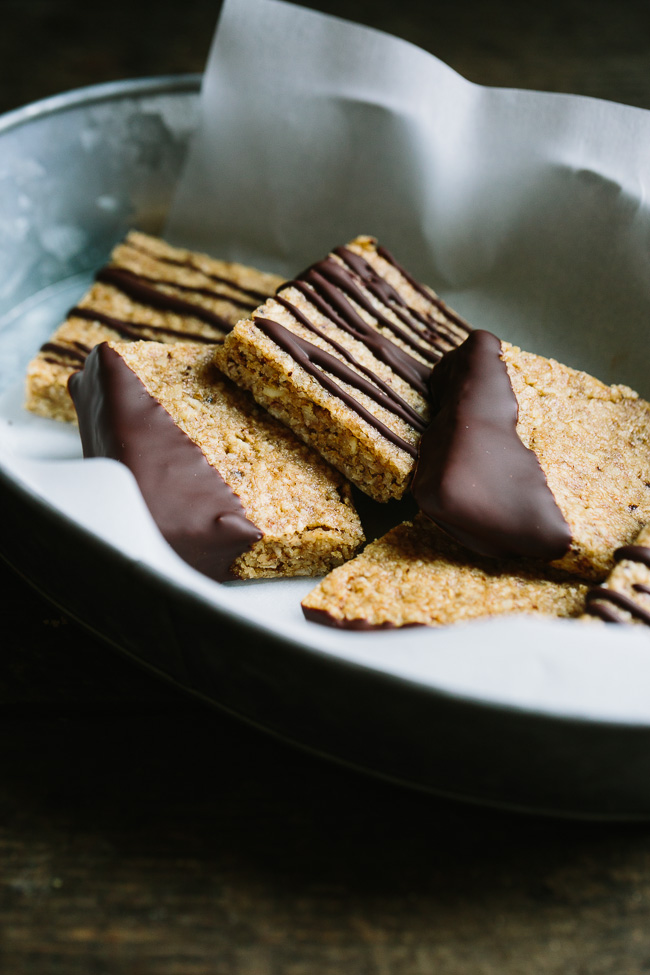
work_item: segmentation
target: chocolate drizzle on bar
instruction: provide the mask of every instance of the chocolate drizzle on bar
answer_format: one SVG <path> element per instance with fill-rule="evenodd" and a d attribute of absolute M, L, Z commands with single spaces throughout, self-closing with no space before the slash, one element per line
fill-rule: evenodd
<path fill-rule="evenodd" d="M 485 330 L 476 330 L 456 349 L 448 354 L 432 372 L 430 384 L 432 419 L 420 442 L 420 452 L 411 490 L 421 510 L 451 536 L 473 552 L 493 558 L 529 557 L 551 561 L 562 557 L 570 547 L 571 533 L 550 489 L 535 453 L 524 446 L 517 433 L 518 404 L 501 353 L 501 342 Z"/>
<path fill-rule="evenodd" d="M 275 300 L 281 304 L 307 329 L 327 343 L 334 349 L 352 366 L 368 378 L 384 395 L 382 399 L 377 399 L 377 390 L 373 389 L 369 392 L 377 402 L 393 412 L 421 432 L 425 429 L 425 424 L 420 414 L 386 383 L 371 370 L 358 361 L 347 348 L 326 334 L 312 323 L 307 318 L 298 308 L 280 295 L 276 295 Z M 387 404 L 386 399 L 390 401 L 391 405 Z"/>
<path fill-rule="evenodd" d="M 301 280 L 312 285 L 313 289 L 323 297 L 341 316 L 352 327 L 357 326 L 364 335 L 368 328 L 347 299 L 351 299 L 358 306 L 376 318 L 378 325 L 390 332 L 398 339 L 432 365 L 444 351 L 444 347 L 439 347 L 436 339 L 426 334 L 419 336 L 414 328 L 404 329 L 385 316 L 363 293 L 356 284 L 350 271 L 330 258 L 326 258 L 308 270 Z"/>
<path fill-rule="evenodd" d="M 176 329 L 168 327 L 155 325 L 145 322 L 129 321 L 115 318 L 91 307 L 76 307 L 69 310 L 68 317 L 79 317 L 89 321 L 96 321 L 107 326 L 119 334 L 127 338 L 149 340 L 145 330 L 153 331 L 156 337 L 160 335 L 168 335 L 185 341 L 209 344 L 214 344 L 217 339 L 200 333 Z"/>
<path fill-rule="evenodd" d="M 125 268 L 117 269 L 142 283 L 170 287 L 183 292 L 195 294 L 218 300 L 226 301 L 235 306 L 250 311 L 257 307 L 259 302 L 254 302 L 230 295 L 222 291 L 193 285 L 182 284 L 168 279 L 137 273 Z"/>
<path fill-rule="evenodd" d="M 625 545 L 616 550 L 614 554 L 614 558 L 617 563 L 623 560 L 635 561 L 641 563 L 650 568 L 650 548 L 645 546 L 637 545 Z"/>
<path fill-rule="evenodd" d="M 427 381 L 431 366 L 421 362 L 387 338 L 367 323 L 356 313 L 351 304 L 320 276 L 311 272 L 309 279 L 310 287 L 301 279 L 292 281 L 291 285 L 297 290 L 326 317 L 330 319 L 335 325 L 368 348 L 375 357 L 390 368 L 422 396 L 426 395 Z"/>
<path fill-rule="evenodd" d="M 423 327 L 423 337 L 439 352 L 445 353 L 450 347 L 449 338 L 439 334 L 442 327 L 448 334 L 450 323 L 465 337 L 471 329 L 463 320 L 449 310 L 441 300 L 411 277 L 384 248 L 378 248 L 378 253 L 396 268 L 409 284 L 431 304 L 438 308 L 443 315 L 437 319 L 430 315 L 426 315 L 409 305 L 400 294 L 385 278 L 381 277 L 369 263 L 346 247 L 337 247 L 334 252 L 348 267 L 354 271 L 371 294 L 379 301 L 384 303 L 409 329 L 413 329 L 413 319 Z M 457 345 L 458 339 L 456 335 L 453 345 Z"/>
<path fill-rule="evenodd" d="M 172 266 L 184 268 L 198 272 L 215 283 L 224 284 L 247 296 L 250 300 L 246 305 L 251 308 L 255 308 L 270 296 L 266 293 L 244 287 L 240 284 L 236 284 L 224 276 L 218 275 L 205 269 L 199 260 L 194 259 L 190 256 L 184 259 L 173 258 L 149 249 L 140 242 L 136 243 L 133 239 L 128 237 L 124 245 L 145 255 L 156 261 Z M 203 291 L 192 288 L 190 290 L 197 290 L 201 293 L 210 293 L 226 299 L 236 304 L 245 304 L 227 295 L 221 295 L 220 293 Z M 171 282 L 164 282 L 171 284 L 175 287 L 181 286 Z"/>
<path fill-rule="evenodd" d="M 300 337 L 284 326 L 267 318 L 254 317 L 255 325 L 298 362 L 322 386 L 353 410 L 391 442 L 416 458 L 416 448 L 391 430 L 335 381 L 334 377 L 365 394 L 385 409 L 406 422 L 418 433 L 424 432 L 425 424 L 420 414 L 385 382 L 355 357 L 352 352 L 317 326 L 285 296 L 290 288 L 299 291 L 311 305 L 338 328 L 366 347 L 375 358 L 386 365 L 415 391 L 426 399 L 431 368 L 470 331 L 469 326 L 443 307 L 442 321 L 411 307 L 391 284 L 365 259 L 348 248 L 339 247 L 329 256 L 277 290 L 275 300 L 290 312 L 298 323 L 330 346 L 336 356 Z M 435 296 L 421 285 L 417 290 L 433 305 L 437 305 Z M 376 325 L 369 324 L 356 309 L 362 309 L 374 318 Z M 390 262 L 407 279 L 406 274 L 390 256 Z M 387 309 L 397 318 L 398 323 L 386 314 Z"/>
<path fill-rule="evenodd" d="M 215 344 L 222 337 L 209 337 L 204 334 L 176 329 L 144 322 L 130 321 L 116 318 L 92 307 L 75 306 L 68 311 L 67 318 L 79 318 L 104 325 L 124 338 L 135 341 L 156 341 L 160 336 L 167 335 L 182 341 L 206 344 Z M 39 349 L 44 361 L 54 364 L 78 368 L 82 367 L 91 347 L 78 342 L 68 345 L 61 342 L 46 342 Z"/>
<path fill-rule="evenodd" d="M 454 312 L 436 295 L 419 282 L 404 268 L 397 262 L 393 255 L 382 246 L 378 246 L 377 253 L 390 264 L 410 283 L 413 288 L 439 309 L 439 310 L 449 322 L 453 323 L 456 327 L 467 334 L 472 330 L 468 324 Z"/>
<path fill-rule="evenodd" d="M 617 590 L 603 586 L 592 588 L 588 593 L 586 599 L 586 612 L 591 615 L 604 621 L 618 624 L 626 622 L 625 618 L 616 612 L 617 608 L 626 612 L 632 617 L 645 625 L 650 627 L 650 610 L 644 608 L 630 596 Z M 640 563 L 650 568 L 650 547 L 638 545 L 628 545 L 618 548 L 614 554 L 615 562 L 626 560 Z M 636 593 L 650 595 L 650 586 L 640 583 L 632 583 L 631 590 Z"/>
<path fill-rule="evenodd" d="M 258 328 L 288 354 L 324 388 L 340 399 L 382 434 L 388 440 L 408 453 L 415 458 L 417 454 L 417 449 L 395 433 L 330 377 L 333 375 L 369 396 L 380 405 L 398 415 L 398 407 L 377 387 L 337 358 L 318 347 L 306 341 L 274 321 L 263 318 L 255 318 L 255 323 Z"/>
<path fill-rule="evenodd" d="M 133 473 L 146 503 L 163 536 L 179 555 L 196 569 L 218 581 L 233 579 L 230 568 L 234 561 L 262 537 L 262 533 L 246 516 L 240 500 L 194 442 L 182 431 L 117 352 L 106 343 L 101 343 L 89 354 L 83 371 L 73 374 L 69 381 L 69 389 L 77 411 L 84 456 L 113 458 L 125 464 Z"/>
<path fill-rule="evenodd" d="M 240 297 L 210 288 L 182 284 L 163 278 L 147 276 L 116 265 L 107 265 L 97 273 L 95 280 L 109 284 L 139 303 L 154 309 L 197 319 L 214 330 L 212 335 L 147 322 L 117 318 L 91 306 L 76 306 L 70 309 L 67 316 L 101 323 L 127 340 L 155 341 L 165 336 L 182 341 L 212 344 L 220 342 L 232 326 L 226 319 L 201 305 L 161 289 L 167 287 L 186 293 L 225 301 L 248 313 L 269 296 L 259 292 L 242 288 L 224 277 L 208 274 L 190 260 L 183 261 L 157 255 L 143 247 L 128 242 L 128 246 L 162 263 L 183 267 L 199 272 L 207 278 L 236 290 L 244 297 Z M 78 343 L 70 344 L 47 342 L 40 349 L 43 359 L 49 363 L 71 367 L 82 365 L 90 349 Z"/>
<path fill-rule="evenodd" d="M 191 316 L 217 328 L 223 333 L 230 331 L 233 326 L 219 315 L 212 311 L 201 306 L 163 291 L 147 283 L 147 279 L 124 268 L 110 265 L 101 269 L 96 276 L 97 281 L 112 285 L 134 300 L 159 310 L 170 312 L 185 316 Z M 174 287 L 173 283 L 166 282 L 169 286 Z"/>
<path fill-rule="evenodd" d="M 40 348 L 44 361 L 55 364 L 64 364 L 70 366 L 78 367 L 82 366 L 91 348 L 79 342 L 75 342 L 70 345 L 66 345 L 49 341 L 43 344 Z"/>

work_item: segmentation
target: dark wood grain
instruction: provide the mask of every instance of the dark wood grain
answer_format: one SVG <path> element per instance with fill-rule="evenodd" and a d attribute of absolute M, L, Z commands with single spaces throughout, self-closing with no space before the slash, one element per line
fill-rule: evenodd
<path fill-rule="evenodd" d="M 571 823 L 505 815 L 407 792 L 303 755 L 159 682 L 64 618 L 0 563 L 0 705 L 0 972 L 5 975 L 449 975 L 639 975 L 650 971 L 650 830 L 648 826 Z M 314 6 L 392 31 L 427 48 L 475 82 L 581 93 L 650 108 L 649 4 L 570 0 L 539 5 L 459 0 L 427 4 L 331 0 Z M 0 36 L 0 111 L 70 88 L 104 80 L 202 69 L 217 15 L 213 2 L 80 4 L 69 0 L 4 0 Z"/>

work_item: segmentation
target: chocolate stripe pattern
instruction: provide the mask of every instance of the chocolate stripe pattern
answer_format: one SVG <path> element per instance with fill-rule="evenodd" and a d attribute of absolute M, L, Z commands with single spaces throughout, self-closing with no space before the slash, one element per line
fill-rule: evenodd
<path fill-rule="evenodd" d="M 236 288 L 236 290 L 251 299 L 247 302 L 241 304 L 253 309 L 268 298 L 268 294 L 260 291 L 244 287 L 239 284 L 235 284 L 225 276 L 218 275 L 205 269 L 198 260 L 189 256 L 183 260 L 156 253 L 140 243 L 129 240 L 128 247 L 141 253 L 154 260 L 172 266 L 198 271 L 205 277 L 217 283 L 226 285 L 231 288 Z M 230 295 L 224 295 L 229 300 L 234 302 Z M 221 293 L 215 293 L 222 297 Z"/>
<path fill-rule="evenodd" d="M 391 430 L 357 401 L 331 378 L 332 374 L 341 380 L 348 383 L 395 413 L 396 409 L 393 403 L 383 401 L 385 394 L 370 382 L 333 356 L 313 344 L 309 343 L 277 323 L 266 319 L 256 318 L 255 322 L 262 332 L 274 341 L 325 388 L 338 397 L 378 430 L 389 440 L 409 453 L 415 458 L 418 450 Z"/>
<path fill-rule="evenodd" d="M 156 309 L 196 318 L 216 327 L 223 332 L 229 331 L 231 326 L 224 318 L 198 304 L 191 302 L 159 289 L 149 283 L 149 279 L 123 268 L 107 266 L 97 274 L 96 281 L 113 285 L 129 297 L 138 302 Z M 159 281 L 161 283 L 174 287 L 172 282 Z"/>
<path fill-rule="evenodd" d="M 301 326 L 329 345 L 331 353 L 297 335 L 285 326 L 266 317 L 252 316 L 256 326 L 294 359 L 324 388 L 343 402 L 390 441 L 416 459 L 417 448 L 395 433 L 340 384 L 363 393 L 380 406 L 408 424 L 420 435 L 426 427 L 422 416 L 390 386 L 365 365 L 345 346 L 313 323 L 288 297 L 289 289 L 294 288 L 319 312 L 342 332 L 358 342 L 423 398 L 427 398 L 429 377 L 432 368 L 446 352 L 458 346 L 471 331 L 470 326 L 448 310 L 427 288 L 414 282 L 384 248 L 381 254 L 438 313 L 436 317 L 410 305 L 391 283 L 360 255 L 346 247 L 338 247 L 330 255 L 278 290 L 275 298 Z M 359 312 L 365 311 L 375 322 L 370 324 Z"/>
<path fill-rule="evenodd" d="M 605 622 L 620 624 L 628 621 L 625 613 L 629 614 L 632 619 L 650 627 L 650 611 L 635 600 L 633 596 L 606 586 L 594 587 L 587 595 L 585 612 Z M 625 560 L 639 563 L 650 568 L 650 547 L 639 545 L 628 545 L 620 548 L 615 552 L 614 558 L 617 563 Z M 637 594 L 650 595 L 650 586 L 640 583 L 633 583 L 630 587 L 632 593 Z"/>
<path fill-rule="evenodd" d="M 72 345 L 63 345 L 62 343 L 46 342 L 41 347 L 40 351 L 43 355 L 44 361 L 57 364 L 63 360 L 64 364 L 77 368 L 81 364 L 83 364 L 87 356 L 90 351 L 90 347 L 83 345 L 77 342 Z"/>
<path fill-rule="evenodd" d="M 214 344 L 214 340 L 199 333 L 152 325 L 144 322 L 128 321 L 116 318 L 91 307 L 80 307 L 76 306 L 69 311 L 68 317 L 78 317 L 90 321 L 95 321 L 107 326 L 125 338 L 136 340 L 147 340 L 151 338 L 145 332 L 154 331 L 156 337 L 160 335 L 168 335 L 186 341 L 210 344 Z"/>
<path fill-rule="evenodd" d="M 172 289 L 185 295 L 195 295 L 228 302 L 233 307 L 242 309 L 242 314 L 250 313 L 267 295 L 235 285 L 226 278 L 208 273 L 189 259 L 183 261 L 157 255 L 143 247 L 130 243 L 129 247 L 142 253 L 163 264 L 184 267 L 201 273 L 204 277 L 236 290 L 242 297 L 216 289 L 184 284 L 165 278 L 140 274 L 116 265 L 107 265 L 97 273 L 95 280 L 110 285 L 141 305 L 160 311 L 197 319 L 212 329 L 210 336 L 204 333 L 141 321 L 117 318 L 91 306 L 76 306 L 68 312 L 68 318 L 75 317 L 105 325 L 126 340 L 158 341 L 166 336 L 176 340 L 212 344 L 220 341 L 233 326 L 225 318 L 197 302 L 164 289 Z M 62 342 L 47 342 L 39 350 L 46 362 L 77 368 L 82 367 L 90 349 L 79 344 L 69 345 Z"/>

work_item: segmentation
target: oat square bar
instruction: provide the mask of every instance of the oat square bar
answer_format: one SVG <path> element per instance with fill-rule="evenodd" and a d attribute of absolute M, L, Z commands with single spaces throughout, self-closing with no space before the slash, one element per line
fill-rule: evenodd
<path fill-rule="evenodd" d="M 445 305 L 431 289 L 415 280 L 373 237 L 358 237 L 346 246 L 338 248 L 282 288 L 248 318 L 238 322 L 217 353 L 219 367 L 239 385 L 249 389 L 257 400 L 364 492 L 380 502 L 402 497 L 408 487 L 417 454 L 417 445 L 427 421 L 427 381 L 433 364 L 467 337 L 469 326 Z"/>
<path fill-rule="evenodd" d="M 330 573 L 302 602 L 303 613 L 308 620 L 333 627 L 359 630 L 396 628 L 420 625 L 439 626 L 498 615 L 521 614 L 563 617 L 576 617 L 583 611 L 588 584 L 567 573 L 524 560 L 500 560 L 475 556 L 456 543 L 420 513 L 414 521 L 404 523 L 369 545 L 355 558 Z"/>
<path fill-rule="evenodd" d="M 99 271 L 94 284 L 29 364 L 26 387 L 26 408 L 34 413 L 59 420 L 76 421 L 76 415 L 67 391 L 68 377 L 81 367 L 90 349 L 101 341 L 152 340 L 163 342 L 191 341 L 209 344 L 221 341 L 232 326 L 277 289 L 284 279 L 240 264 L 217 260 L 202 254 L 171 246 L 161 239 L 132 230 L 112 253 L 110 263 Z"/>
<path fill-rule="evenodd" d="M 107 456 L 122 461 L 132 470 L 145 500 L 164 537 L 187 562 L 217 580 L 322 574 L 352 556 L 363 541 L 363 531 L 344 478 L 221 374 L 215 367 L 213 349 L 198 344 L 138 342 L 134 343 L 100 343 L 88 356 L 84 369 L 71 376 L 70 389 L 79 418 L 79 426 L 85 456 Z"/>

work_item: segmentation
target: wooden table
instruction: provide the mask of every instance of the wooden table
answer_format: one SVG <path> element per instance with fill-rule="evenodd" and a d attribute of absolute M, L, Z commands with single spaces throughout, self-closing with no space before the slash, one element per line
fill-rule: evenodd
<path fill-rule="evenodd" d="M 0 663 L 0 972 L 4 975 L 455 975 L 635 975 L 650 972 L 650 829 L 647 825 L 591 824 L 511 816 L 404 791 L 303 755 L 157 681 L 63 617 L 4 565 L 0 565 L 2 652 Z M 333 1 L 314 5 L 391 30 L 427 47 L 476 82 L 588 93 L 650 108 L 650 28 L 647 4 L 570 0 L 537 5 L 467 2 L 424 4 Z M 89 5 L 8 0 L 0 33 L 0 107 L 4 110 L 56 91 L 112 78 L 202 69 L 216 17 L 211 3 Z"/>

